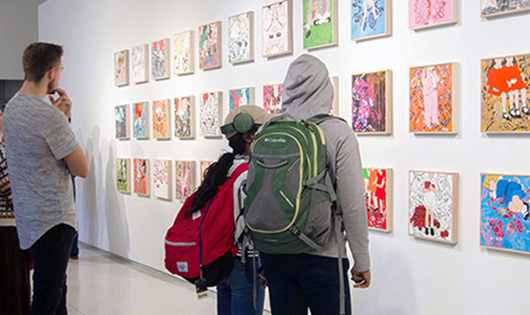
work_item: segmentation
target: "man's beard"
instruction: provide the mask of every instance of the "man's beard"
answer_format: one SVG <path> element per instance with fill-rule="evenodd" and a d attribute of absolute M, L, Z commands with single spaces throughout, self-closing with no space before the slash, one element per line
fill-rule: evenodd
<path fill-rule="evenodd" d="M 56 91 L 57 87 L 55 85 L 55 80 L 52 80 L 52 81 L 48 83 L 47 90 L 47 94 L 54 94 Z"/>

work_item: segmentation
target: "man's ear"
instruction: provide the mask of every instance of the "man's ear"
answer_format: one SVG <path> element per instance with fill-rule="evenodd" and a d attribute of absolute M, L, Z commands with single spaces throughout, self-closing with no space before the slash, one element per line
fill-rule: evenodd
<path fill-rule="evenodd" d="M 56 67 L 53 67 L 51 68 L 47 71 L 45 76 L 47 77 L 49 82 L 51 82 L 55 77 L 57 73 L 56 71 Z"/>

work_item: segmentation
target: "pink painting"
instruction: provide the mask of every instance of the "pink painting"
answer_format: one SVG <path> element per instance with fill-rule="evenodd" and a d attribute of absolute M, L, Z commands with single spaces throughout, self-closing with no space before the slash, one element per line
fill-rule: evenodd
<path fill-rule="evenodd" d="M 453 0 L 409 0 L 409 29 L 415 29 L 424 28 L 443 24 L 456 23 L 457 19 L 456 6 Z"/>

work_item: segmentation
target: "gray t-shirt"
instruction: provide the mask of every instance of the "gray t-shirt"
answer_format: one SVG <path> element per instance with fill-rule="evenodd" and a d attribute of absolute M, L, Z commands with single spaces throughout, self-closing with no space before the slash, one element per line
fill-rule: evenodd
<path fill-rule="evenodd" d="M 65 115 L 61 111 L 45 102 L 37 96 L 16 94 L 6 105 L 3 122 L 4 140 L 11 183 L 16 223 L 21 249 L 28 249 L 44 234 L 53 227 L 63 223 L 78 229 L 74 202 L 72 181 L 66 164 L 63 159 L 77 149 L 79 145 Z"/>

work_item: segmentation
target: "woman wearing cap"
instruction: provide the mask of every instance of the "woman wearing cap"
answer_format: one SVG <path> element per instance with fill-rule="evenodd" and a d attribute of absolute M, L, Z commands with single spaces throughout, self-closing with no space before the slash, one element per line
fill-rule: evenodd
<path fill-rule="evenodd" d="M 246 170 L 234 182 L 233 186 L 234 200 L 234 239 L 239 248 L 236 257 L 230 276 L 217 285 L 218 298 L 217 307 L 219 315 L 241 314 L 248 315 L 261 315 L 263 311 L 265 279 L 260 275 L 260 268 L 253 263 L 257 261 L 257 254 L 249 244 L 244 251 L 242 247 L 243 230 L 245 225 L 242 215 L 242 210 L 246 196 L 243 189 L 247 176 Z M 218 161 L 213 164 L 206 170 L 203 183 L 198 189 L 190 210 L 202 208 L 215 194 L 219 186 L 243 163 L 247 163 L 250 150 L 250 145 L 258 128 L 272 117 L 263 109 L 255 105 L 247 105 L 238 107 L 229 113 L 221 129 L 233 151 L 222 155 Z M 241 257 L 245 253 L 245 263 L 243 263 Z"/>

